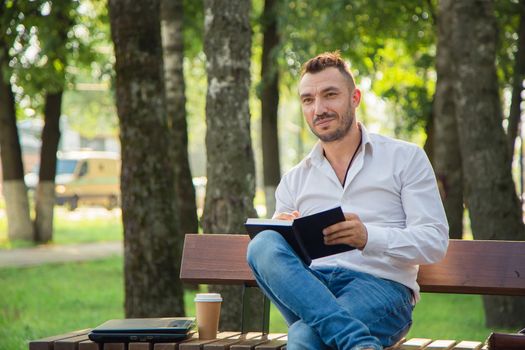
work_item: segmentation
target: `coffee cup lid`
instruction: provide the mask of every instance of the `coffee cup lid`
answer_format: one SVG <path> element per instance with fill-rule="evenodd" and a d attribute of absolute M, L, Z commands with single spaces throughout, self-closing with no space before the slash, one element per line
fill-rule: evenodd
<path fill-rule="evenodd" d="M 220 294 L 218 293 L 198 293 L 200 294 L 196 294 L 194 301 L 197 302 L 222 302 L 223 300 Z"/>

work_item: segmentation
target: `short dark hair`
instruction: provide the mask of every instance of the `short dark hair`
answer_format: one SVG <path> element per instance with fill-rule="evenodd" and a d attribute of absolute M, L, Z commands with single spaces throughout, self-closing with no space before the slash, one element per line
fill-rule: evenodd
<path fill-rule="evenodd" d="M 352 74 L 347 63 L 343 60 L 339 51 L 338 50 L 331 52 L 325 52 L 320 54 L 315 57 L 310 59 L 302 65 L 301 73 L 301 77 L 308 73 L 312 73 L 312 74 L 320 72 L 328 68 L 332 67 L 336 68 L 349 80 L 351 88 L 355 88 L 355 82 Z"/>

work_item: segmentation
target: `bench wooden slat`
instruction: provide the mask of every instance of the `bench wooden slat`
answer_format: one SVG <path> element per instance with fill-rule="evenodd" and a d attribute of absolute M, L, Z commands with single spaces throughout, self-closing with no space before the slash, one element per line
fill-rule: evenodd
<path fill-rule="evenodd" d="M 418 281 L 423 291 L 432 292 L 438 292 L 472 294 L 514 295 L 521 296 L 525 295 L 525 242 L 493 241 L 477 241 L 451 240 L 447 254 L 444 260 L 436 264 L 421 266 Z"/>
<path fill-rule="evenodd" d="M 400 347 L 401 350 L 419 350 L 424 348 L 433 341 L 431 340 L 433 339 L 421 338 L 413 338 L 403 343 Z"/>
<path fill-rule="evenodd" d="M 482 342 L 476 341 L 461 341 L 455 346 L 454 346 L 453 350 L 479 350 L 482 348 L 483 344 Z"/>
<path fill-rule="evenodd" d="M 248 332 L 250 333 L 241 334 L 237 336 L 219 340 L 208 344 L 204 345 L 203 350 L 229 350 L 232 345 L 240 343 L 246 340 L 256 338 L 261 336 L 261 332 Z"/>
<path fill-rule="evenodd" d="M 103 343 L 103 350 L 126 350 L 126 343 Z"/>
<path fill-rule="evenodd" d="M 276 339 L 257 346 L 256 345 L 255 350 L 273 350 L 282 349 L 286 347 L 287 340 L 287 336 L 282 338 Z"/>
<path fill-rule="evenodd" d="M 525 242 L 450 240 L 447 256 L 439 263 L 421 266 L 418 278 L 418 282 L 423 292 L 433 292 L 471 294 L 525 295 Z M 212 284 L 241 284 L 256 285 L 254 278 L 246 262 L 246 252 L 249 239 L 247 235 L 190 234 L 186 236 L 181 266 L 181 279 L 188 282 Z"/>
<path fill-rule="evenodd" d="M 269 342 L 269 341 L 285 337 L 287 335 L 283 333 L 279 333 L 281 334 L 268 334 L 262 335 L 253 339 L 248 339 L 236 344 L 233 344 L 230 348 L 230 350 L 250 350 L 255 349 L 256 346 L 264 344 Z"/>
<path fill-rule="evenodd" d="M 55 341 L 54 346 L 54 350 L 76 350 L 78 349 L 78 345 L 80 342 L 89 340 L 87 333 L 82 335 L 80 335 L 68 338 Z"/>
<path fill-rule="evenodd" d="M 179 345 L 179 349 L 182 350 L 201 350 L 205 344 L 206 344 L 218 341 L 216 340 L 200 340 L 197 338 L 189 341 L 180 343 Z M 241 332 L 221 332 L 217 334 L 217 339 L 224 339 L 239 336 Z"/>
<path fill-rule="evenodd" d="M 181 280 L 188 282 L 194 282 L 212 284 L 239 284 L 248 283 L 252 285 L 256 285 L 253 275 L 246 262 L 246 251 L 250 238 L 246 235 L 215 235 L 211 234 L 203 235 L 191 234 L 186 236 L 183 255 L 181 262 Z"/>
<path fill-rule="evenodd" d="M 457 342 L 458 341 L 452 340 L 435 340 L 424 349 L 427 350 L 451 350 Z"/>
<path fill-rule="evenodd" d="M 35 340 L 29 342 L 29 350 L 54 350 L 54 343 L 59 340 L 67 339 L 81 335 L 85 335 L 89 333 L 91 329 L 85 329 L 67 333 L 53 336 Z"/>
<path fill-rule="evenodd" d="M 101 347 L 99 343 L 94 342 L 90 340 L 85 340 L 87 341 L 83 341 L 78 344 L 78 350 L 101 350 Z"/>

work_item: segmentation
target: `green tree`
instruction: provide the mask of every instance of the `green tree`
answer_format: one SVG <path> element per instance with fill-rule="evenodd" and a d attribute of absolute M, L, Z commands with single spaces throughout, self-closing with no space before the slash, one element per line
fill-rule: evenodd
<path fill-rule="evenodd" d="M 62 100 L 65 84 L 67 61 L 67 51 L 68 33 L 74 25 L 74 20 L 71 15 L 75 9 L 77 4 L 70 0 L 52 0 L 50 14 L 45 16 L 38 27 L 40 40 L 43 45 L 43 56 L 47 58 L 46 63 L 40 68 L 45 72 L 42 83 L 45 96 L 44 119 L 45 123 L 42 133 L 42 142 L 39 173 L 39 181 L 35 195 L 35 240 L 39 242 L 47 242 L 52 240 L 53 228 L 53 216 L 55 200 L 55 181 L 58 145 L 60 137 L 59 123 L 61 114 Z"/>
<path fill-rule="evenodd" d="M 462 239 L 463 230 L 463 177 L 461 157 L 459 146 L 458 131 L 454 98 L 454 83 L 457 78 L 452 52 L 453 48 L 450 44 L 452 35 L 452 10 L 453 0 L 441 0 L 439 5 L 438 24 L 438 38 L 436 60 L 437 81 L 433 107 L 433 147 L 434 154 L 433 163 L 449 224 L 450 238 Z"/>
<path fill-rule="evenodd" d="M 277 27 L 277 18 L 278 0 L 265 0 L 264 5 L 264 10 L 261 16 L 261 22 L 263 34 L 262 61 L 260 90 L 261 108 L 261 121 L 263 161 L 264 187 L 266 202 L 267 216 L 270 218 L 275 210 L 275 191 L 280 180 L 280 166 L 277 122 L 279 99 L 279 74 L 277 57 L 279 52 L 279 35 Z"/>
<path fill-rule="evenodd" d="M 125 255 L 125 309 L 127 317 L 144 317 L 165 316 L 184 313 L 182 284 L 178 278 L 180 265 L 175 263 L 180 261 L 180 236 L 176 205 L 175 187 L 172 160 L 166 150 L 170 143 L 170 134 L 165 109 L 164 80 L 160 19 L 160 0 L 139 2 L 128 0 L 109 0 L 109 9 L 112 37 L 115 46 L 116 66 L 116 95 L 121 137 L 122 159 L 121 184 Z"/>
<path fill-rule="evenodd" d="M 6 202 L 6 210 L 8 225 L 8 235 L 10 240 L 18 239 L 33 240 L 33 230 L 29 210 L 29 202 L 24 181 L 24 173 L 21 150 L 16 123 L 16 111 L 14 94 L 12 89 L 11 78 L 12 70 L 9 65 L 12 58 L 9 53 L 15 42 L 28 40 L 27 32 L 23 30 L 24 26 L 19 22 L 25 18 L 24 13 L 37 11 L 35 4 L 22 4 L 12 1 L 2 0 L 0 4 L 2 11 L 0 18 L 0 154 L 2 162 L 3 184 L 3 192 Z"/>
<path fill-rule="evenodd" d="M 205 0 L 205 24 L 204 49 L 207 59 L 208 88 L 206 98 L 206 114 L 207 128 L 206 137 L 207 159 L 207 183 L 205 204 L 203 218 L 203 230 L 207 233 L 235 233 L 244 232 L 244 223 L 247 218 L 256 215 L 253 205 L 255 189 L 255 173 L 250 132 L 249 90 L 250 86 L 251 30 L 249 18 L 250 2 L 243 0 Z M 212 290 L 220 292 L 223 296 L 224 301 L 221 314 L 221 327 L 225 329 L 240 329 L 241 309 L 241 288 L 232 286 L 214 286 Z M 262 303 L 258 297 L 250 306 L 249 314 L 256 315 Z M 259 323 L 254 323 L 248 326 L 253 329 Z"/>
<path fill-rule="evenodd" d="M 172 154 L 175 178 L 175 191 L 177 198 L 178 209 L 182 234 L 179 238 L 182 243 L 185 233 L 198 233 L 198 223 L 195 193 L 195 189 L 193 185 L 188 155 L 188 138 L 187 134 L 185 84 L 183 68 L 184 53 L 183 38 L 183 0 L 161 0 L 161 18 L 165 77 L 166 109 L 168 120 L 168 125 L 171 131 L 171 145 L 169 150 Z"/>
<path fill-rule="evenodd" d="M 453 1 L 450 11 L 452 31 L 451 50 L 457 76 L 454 83 L 454 94 L 455 112 L 458 125 L 459 139 L 466 190 L 466 202 L 469 209 L 474 239 L 525 240 L 525 235 L 521 205 L 517 197 L 511 173 L 511 157 L 506 136 L 503 130 L 497 73 L 495 64 L 496 58 L 497 34 L 493 1 Z M 525 308 L 525 297 L 504 297 L 484 296 L 487 327 L 516 327 L 521 324 Z"/>

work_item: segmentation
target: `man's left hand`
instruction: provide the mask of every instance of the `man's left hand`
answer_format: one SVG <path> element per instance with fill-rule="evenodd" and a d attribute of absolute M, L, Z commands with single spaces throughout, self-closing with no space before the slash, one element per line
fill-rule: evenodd
<path fill-rule="evenodd" d="M 361 250 L 365 247 L 368 239 L 368 233 L 365 226 L 357 215 L 352 213 L 344 213 L 346 220 L 330 226 L 323 230 L 325 244 L 329 245 L 342 244 L 346 244 Z"/>

